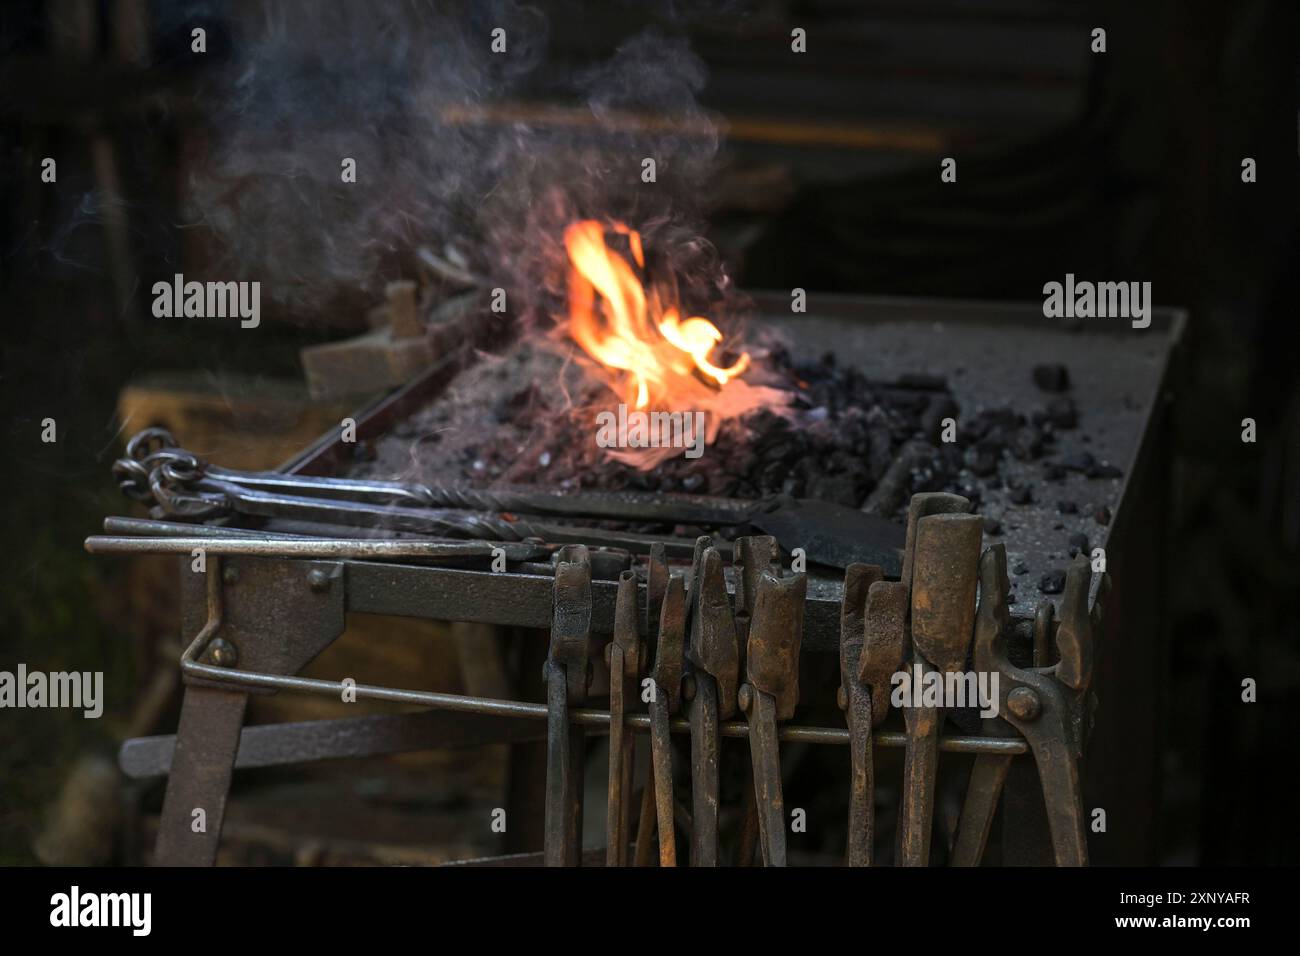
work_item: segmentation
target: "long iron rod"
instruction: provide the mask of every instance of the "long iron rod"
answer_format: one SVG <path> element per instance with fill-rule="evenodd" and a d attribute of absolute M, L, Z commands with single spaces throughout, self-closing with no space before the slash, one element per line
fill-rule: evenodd
<path fill-rule="evenodd" d="M 543 545 L 523 542 L 499 542 L 403 539 L 345 539 L 258 537 L 146 537 L 95 535 L 85 539 L 86 551 L 93 553 L 119 553 L 189 554 L 198 549 L 212 555 L 233 555 L 325 559 L 338 559 L 490 557 L 500 548 L 508 560 L 519 561 L 540 557 L 548 551 Z"/>
<path fill-rule="evenodd" d="M 347 685 L 358 699 L 365 698 L 466 713 L 545 720 L 548 712 L 546 704 L 493 699 L 361 684 Z M 342 682 L 239 671 L 201 664 L 188 664 L 185 669 L 196 676 L 233 683 L 243 683 L 293 692 L 316 693 L 338 697 L 345 687 Z M 1029 749 L 1022 739 L 955 735 L 940 738 L 940 750 L 951 753 L 1025 754 Z M 780 741 L 841 745 L 849 745 L 849 732 L 841 728 L 783 725 L 777 729 Z M 570 722 L 580 725 L 608 729 L 611 718 L 608 710 L 575 708 L 570 710 Z M 896 731 L 878 731 L 873 736 L 873 743 L 890 748 L 905 747 L 906 735 Z M 718 724 L 720 736 L 747 739 L 750 730 L 744 721 L 726 721 Z M 626 728 L 647 735 L 650 731 L 650 716 L 645 713 L 627 713 L 625 717 Z M 673 718 L 669 723 L 672 733 L 690 735 L 690 724 L 687 718 Z"/>

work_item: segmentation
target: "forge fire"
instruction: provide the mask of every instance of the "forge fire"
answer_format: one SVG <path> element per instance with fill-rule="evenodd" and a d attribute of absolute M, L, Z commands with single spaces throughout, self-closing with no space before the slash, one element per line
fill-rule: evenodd
<path fill-rule="evenodd" d="M 616 411 L 598 411 L 596 443 L 615 459 L 647 470 L 682 448 L 689 459 L 699 459 L 705 442 L 715 439 L 723 423 L 762 408 L 781 409 L 789 401 L 788 395 L 776 388 L 751 385 L 740 378 L 751 366 L 751 353 L 740 350 L 729 366 L 714 364 L 715 353 L 724 351 L 723 333 L 705 317 L 682 317 L 672 275 L 660 280 L 649 279 L 641 233 L 623 224 L 584 220 L 570 224 L 563 234 L 568 260 L 568 312 L 558 324 L 559 333 L 577 342 L 620 400 Z M 619 238 L 622 251 L 612 247 L 607 237 Z"/>

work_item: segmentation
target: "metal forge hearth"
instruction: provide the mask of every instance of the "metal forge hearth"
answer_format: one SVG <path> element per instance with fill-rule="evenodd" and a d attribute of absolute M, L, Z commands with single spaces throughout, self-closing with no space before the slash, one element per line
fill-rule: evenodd
<path fill-rule="evenodd" d="M 904 445 L 860 509 L 867 533 L 855 554 L 833 512 L 807 504 L 643 492 L 533 488 L 528 497 L 455 496 L 436 484 L 435 501 L 406 499 L 357 462 L 472 368 L 485 313 L 468 312 L 440 334 L 444 357 L 414 382 L 355 416 L 355 435 L 337 429 L 273 474 L 226 473 L 147 435 L 118 467 L 124 488 L 155 504 L 151 519 L 109 518 L 90 551 L 179 554 L 186 690 L 177 735 L 127 741 L 120 762 L 131 778 L 168 777 L 154 861 L 161 864 L 213 863 L 234 769 L 546 736 L 548 761 L 542 805 L 509 808 L 544 817 L 544 852 L 477 863 L 676 863 L 679 834 L 693 864 L 783 862 L 799 853 L 782 793 L 782 747 L 824 744 L 848 749 L 839 768 L 848 810 L 817 828 L 838 830 L 850 865 L 890 860 L 903 865 L 1140 862 L 1148 860 L 1158 782 L 1158 727 L 1148 717 L 1160 691 L 1159 485 L 1162 409 L 1183 316 L 1161 311 L 1142 332 L 1099 321 L 1070 329 L 1043 318 L 1038 306 L 812 297 L 807 314 L 790 316 L 788 297 L 757 297 L 765 325 L 781 330 L 800 361 L 830 352 L 870 380 L 923 391 L 942 381 L 954 404 L 927 404 L 924 430 L 981 419 L 980 429 L 954 432 L 963 459 L 956 490 L 908 495 L 924 477 L 923 457 Z M 346 614 L 387 614 L 550 631 L 545 643 L 546 701 L 502 700 L 294 676 L 344 631 Z M 1009 455 L 990 472 L 978 430 L 998 427 L 1000 410 L 1049 414 L 1056 383 L 1030 371 L 1066 367 L 1077 420 L 1046 453 Z M 281 691 L 383 700 L 425 708 L 423 712 L 244 728 L 247 695 Z M 1000 675 L 996 719 L 918 699 L 897 714 L 888 694 L 894 673 L 936 670 Z M 580 834 L 589 737 L 609 734 L 606 848 L 583 853 Z M 748 738 L 745 784 L 720 825 L 719 761 L 734 762 L 729 738 Z M 635 738 L 649 735 L 649 775 L 640 797 L 634 795 Z M 307 507 L 282 507 L 314 476 L 333 480 Z M 888 772 L 899 799 L 878 819 L 874 790 Z M 570 521 L 562 501 L 583 497 L 586 523 Z M 609 523 L 611 515 L 659 525 L 659 534 Z M 791 545 L 802 545 L 809 565 L 792 569 Z M 206 828 L 190 826 L 196 809 L 205 811 Z"/>

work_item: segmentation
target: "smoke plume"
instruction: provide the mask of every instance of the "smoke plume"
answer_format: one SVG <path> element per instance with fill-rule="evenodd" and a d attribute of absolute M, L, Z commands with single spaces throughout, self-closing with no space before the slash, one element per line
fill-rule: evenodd
<path fill-rule="evenodd" d="M 711 246 L 699 239 L 704 189 L 718 146 L 717 123 L 696 101 L 707 76 L 685 41 L 657 28 L 635 35 L 601 61 L 583 63 L 557 53 L 551 18 L 531 6 L 470 0 L 447 4 L 276 3 L 236 41 L 228 84 L 212 91 L 217 116 L 211 160 L 188 184 L 194 223 L 214 230 L 224 250 L 223 270 L 261 281 L 267 296 L 306 309 L 349 289 L 377 294 L 385 281 L 412 273 L 412 251 L 423 244 L 440 253 L 450 246 L 466 257 L 473 269 L 508 289 L 515 315 L 539 317 L 563 290 L 563 226 L 579 217 L 621 219 L 643 233 L 652 268 L 676 277 L 686 307 L 716 301 L 725 282 Z M 341 181 L 343 159 L 356 161 L 356 183 Z M 645 159 L 654 160 L 655 182 L 642 181 Z"/>

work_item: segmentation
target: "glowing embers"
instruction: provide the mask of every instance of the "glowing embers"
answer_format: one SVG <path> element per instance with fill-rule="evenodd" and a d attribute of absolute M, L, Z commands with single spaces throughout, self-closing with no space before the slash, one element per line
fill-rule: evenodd
<path fill-rule="evenodd" d="M 749 366 L 749 355 L 743 353 L 737 362 L 725 369 L 710 362 L 710 354 L 723 335 L 709 320 L 695 316 L 682 320 L 677 306 L 661 302 L 661 292 L 652 285 L 648 291 L 636 275 L 631 262 L 605 242 L 606 228 L 595 220 L 581 220 L 566 228 L 564 239 L 570 262 L 568 333 L 592 358 L 606 368 L 628 373 L 621 397 L 636 409 L 670 404 L 698 370 L 712 384 L 722 387 Z M 645 263 L 640 234 L 617 222 L 609 230 L 625 236 L 635 265 L 644 270 Z"/>
<path fill-rule="evenodd" d="M 606 225 L 594 220 L 579 220 L 567 226 L 563 239 L 569 260 L 568 313 L 561 328 L 586 352 L 626 410 L 682 413 L 684 421 L 705 422 L 703 440 L 712 441 L 721 422 L 762 406 L 777 407 L 785 405 L 787 397 L 777 389 L 749 385 L 737 378 L 751 365 L 750 355 L 743 351 L 731 365 L 718 365 L 713 352 L 722 343 L 723 333 L 705 317 L 685 317 L 669 286 L 639 278 L 646 265 L 641 235 L 620 222 Z M 610 456 L 647 469 L 674 452 L 669 448 L 648 448 L 630 443 Z M 698 458 L 700 437 L 696 433 L 687 444 Z M 621 237 L 627 251 L 612 247 L 606 237 Z"/>

